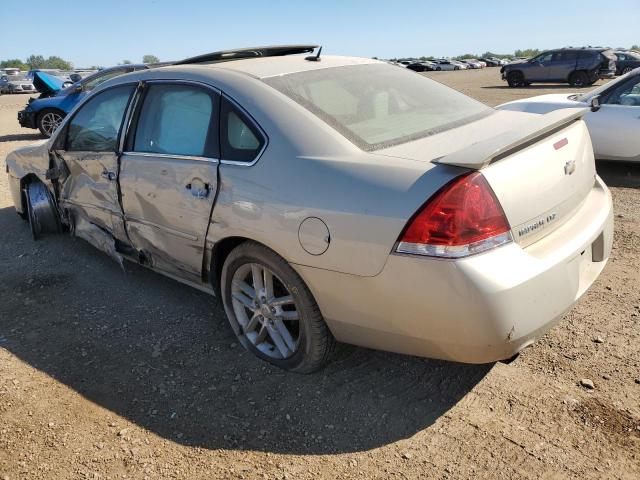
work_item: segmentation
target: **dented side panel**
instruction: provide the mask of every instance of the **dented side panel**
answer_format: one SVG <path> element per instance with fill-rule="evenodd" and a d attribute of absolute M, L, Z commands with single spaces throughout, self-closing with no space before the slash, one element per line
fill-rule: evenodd
<path fill-rule="evenodd" d="M 46 173 L 50 166 L 48 146 L 48 141 L 44 140 L 39 142 L 16 149 L 9 154 L 6 159 L 6 165 L 10 176 L 20 179 L 30 174 L 34 174 L 42 181 L 47 184 Z"/>
<path fill-rule="evenodd" d="M 127 240 L 124 234 L 123 215 L 120 206 L 117 179 L 119 167 L 117 154 L 110 152 L 64 152 L 64 162 L 68 171 L 68 178 L 61 184 L 60 201 L 61 206 L 66 209 L 79 212 L 85 218 L 111 233 L 121 240 Z"/>
<path fill-rule="evenodd" d="M 121 160 L 120 186 L 128 236 L 134 247 L 143 253 L 152 266 L 175 275 L 195 280 L 201 278 L 206 234 L 217 190 L 218 161 L 214 159 L 185 157 L 174 157 L 151 154 L 124 153 Z"/>

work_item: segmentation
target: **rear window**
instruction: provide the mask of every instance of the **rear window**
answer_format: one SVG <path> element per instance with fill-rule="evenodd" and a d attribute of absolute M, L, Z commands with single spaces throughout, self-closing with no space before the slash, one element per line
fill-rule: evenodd
<path fill-rule="evenodd" d="M 284 75 L 265 79 L 266 83 L 295 101 L 316 115 L 362 149 L 373 150 L 409 141 L 448 130 L 493 113 L 493 109 L 456 91 L 416 73 L 390 65 L 371 64 L 329 68 Z"/>

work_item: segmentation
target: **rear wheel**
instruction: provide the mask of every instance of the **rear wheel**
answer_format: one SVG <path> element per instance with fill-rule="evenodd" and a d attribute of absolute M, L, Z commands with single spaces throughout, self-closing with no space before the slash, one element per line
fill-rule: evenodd
<path fill-rule="evenodd" d="M 589 85 L 589 78 L 586 72 L 578 71 L 580 72 L 575 72 L 571 74 L 569 78 L 569 82 L 572 86 L 577 87 L 584 87 Z"/>
<path fill-rule="evenodd" d="M 49 138 L 60 124 L 64 118 L 65 114 L 59 110 L 53 109 L 45 109 L 38 115 L 37 120 L 37 126 L 40 131 L 45 137 Z"/>
<path fill-rule="evenodd" d="M 258 357 L 283 369 L 300 373 L 310 373 L 323 366 L 328 360 L 333 349 L 335 342 L 309 289 L 300 277 L 286 261 L 270 249 L 249 240 L 235 248 L 224 261 L 221 278 L 222 296 L 227 316 L 240 343 Z"/>
<path fill-rule="evenodd" d="M 514 88 L 519 87 L 523 87 L 527 85 L 524 79 L 524 75 L 519 71 L 515 71 L 507 73 L 507 82 L 510 87 Z"/>

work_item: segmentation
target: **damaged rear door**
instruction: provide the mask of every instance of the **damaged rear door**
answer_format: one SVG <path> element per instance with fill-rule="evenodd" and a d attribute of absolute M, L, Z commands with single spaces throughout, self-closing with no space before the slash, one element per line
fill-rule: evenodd
<path fill-rule="evenodd" d="M 220 95 L 218 91 L 200 84 L 182 81 L 150 81 L 144 84 L 142 97 L 134 113 L 121 162 L 120 184 L 127 234 L 132 244 L 142 255 L 143 259 L 153 267 L 184 278 L 196 280 L 201 277 L 205 239 L 218 186 L 219 143 L 218 134 Z"/>
<path fill-rule="evenodd" d="M 119 166 L 118 140 L 122 129 L 124 116 L 135 89 L 135 85 L 124 85 L 107 89 L 97 94 L 81 106 L 67 123 L 53 152 L 58 159 L 63 161 L 66 171 L 59 180 L 60 188 L 59 198 L 60 203 L 77 235 L 85 238 L 93 244 L 104 250 L 111 236 L 125 241 L 123 214 L 120 204 L 118 185 Z M 114 253 L 113 245 L 108 253 Z"/>

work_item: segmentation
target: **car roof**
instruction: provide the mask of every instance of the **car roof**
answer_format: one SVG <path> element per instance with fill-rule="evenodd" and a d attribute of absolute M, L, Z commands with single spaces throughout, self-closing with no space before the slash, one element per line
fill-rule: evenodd
<path fill-rule="evenodd" d="M 356 65 L 377 64 L 385 64 L 385 62 L 368 58 L 322 55 L 318 61 L 308 61 L 304 55 L 288 55 L 284 56 L 262 57 L 245 58 L 220 62 L 208 62 L 187 64 L 191 67 L 196 67 L 203 70 L 214 69 L 231 70 L 251 76 L 259 79 L 289 74 L 323 69 Z M 158 68 L 161 70 L 167 70 L 176 69 L 187 65 L 177 64 Z"/>

